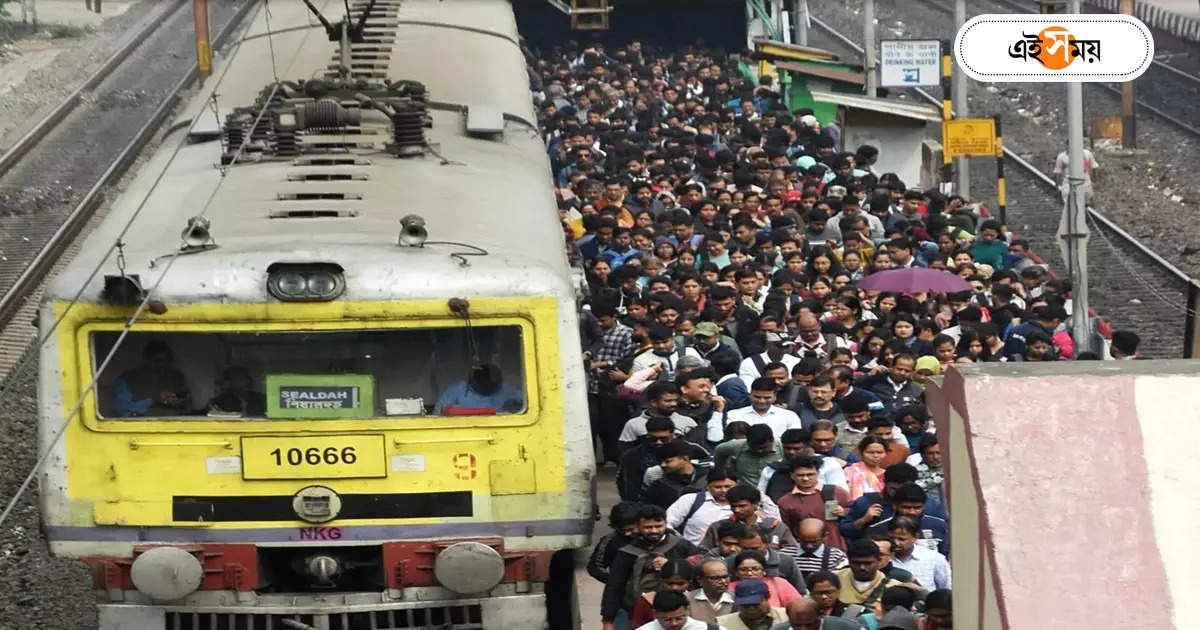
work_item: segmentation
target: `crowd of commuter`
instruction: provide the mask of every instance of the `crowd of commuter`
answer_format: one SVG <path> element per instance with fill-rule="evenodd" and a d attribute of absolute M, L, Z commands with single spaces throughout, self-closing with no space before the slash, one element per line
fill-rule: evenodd
<path fill-rule="evenodd" d="M 598 541 L 587 569 L 605 584 L 600 614 L 605 628 L 834 630 L 842 628 L 945 630 L 950 627 L 950 538 L 944 499 L 942 449 L 923 398 L 926 380 L 959 363 L 1099 359 L 1076 353 L 1068 327 L 1071 284 L 1058 279 L 976 202 L 913 186 L 890 171 L 880 146 L 844 147 L 837 128 L 819 123 L 811 109 L 788 110 L 770 78 L 756 79 L 737 58 L 701 49 L 661 52 L 636 42 L 617 48 L 575 46 L 529 54 L 531 80 L 555 180 L 568 252 L 585 269 L 589 292 L 581 325 L 598 462 L 614 467 L 621 501 L 608 513 L 612 533 Z M 951 293 L 879 292 L 858 287 L 870 275 L 918 266 L 957 275 L 971 288 Z M 1138 336 L 1122 330 L 1112 336 L 1111 358 L 1137 358 Z"/>

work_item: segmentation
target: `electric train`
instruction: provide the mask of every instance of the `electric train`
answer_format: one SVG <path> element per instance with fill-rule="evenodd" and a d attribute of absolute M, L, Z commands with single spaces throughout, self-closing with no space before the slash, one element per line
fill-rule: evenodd
<path fill-rule="evenodd" d="M 44 529 L 53 554 L 82 559 L 91 569 L 102 629 L 216 629 L 566 628 L 577 622 L 570 550 L 588 545 L 592 529 L 594 468 L 572 272 L 565 254 L 544 145 L 539 138 L 511 5 L 507 0 L 358 0 L 349 5 L 327 0 L 310 9 L 299 1 L 259 7 L 242 36 L 72 261 L 49 285 L 40 308 L 40 326 L 54 333 L 39 355 L 40 446 L 52 453 L 39 478 Z"/>

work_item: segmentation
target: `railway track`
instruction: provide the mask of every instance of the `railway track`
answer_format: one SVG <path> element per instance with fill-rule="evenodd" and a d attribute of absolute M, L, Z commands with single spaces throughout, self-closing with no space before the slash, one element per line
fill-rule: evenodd
<path fill-rule="evenodd" d="M 190 3 L 180 0 L 159 11 L 143 25 L 94 73 L 0 157 L 0 204 L 5 209 L 0 221 L 0 378 L 5 378 L 36 334 L 31 323 L 42 283 L 57 262 L 70 254 L 70 246 L 104 201 L 105 193 L 121 178 L 171 115 L 181 95 L 198 79 L 191 34 L 191 12 L 182 9 Z M 215 34 L 211 46 L 215 51 L 228 42 L 251 9 L 258 4 L 253 0 L 213 1 L 211 14 Z"/>
<path fill-rule="evenodd" d="M 1137 82 L 1139 96 L 1136 101 L 1138 108 L 1155 116 L 1173 127 L 1199 139 L 1200 137 L 1200 76 L 1156 59 Z M 975 14 L 998 13 L 1035 13 L 1028 5 L 1012 0 L 989 0 L 985 2 L 968 2 L 968 18 Z M 1121 94 L 1120 84 L 1088 83 L 1087 87 L 1104 91 L 1116 98 L 1118 104 Z M 943 0 L 920 0 L 924 3 L 950 16 L 954 17 L 954 5 Z"/>
<path fill-rule="evenodd" d="M 1142 335 L 1144 352 L 1149 356 L 1171 358 L 1184 356 L 1191 340 L 1188 332 L 1193 318 L 1188 305 L 1194 301 L 1200 286 L 1185 273 L 1110 220 L 1095 208 L 1088 208 L 1088 219 L 1092 234 L 1088 244 L 1091 298 L 1091 306 L 1119 327 L 1134 329 Z M 1066 272 L 1067 267 L 1052 236 L 1057 232 L 1063 205 L 1053 178 L 1019 155 L 1019 143 L 1006 135 L 1004 149 L 1007 165 L 1008 217 L 1010 225 L 1039 244 L 1038 254 L 1061 274 Z M 817 17 L 812 17 L 813 26 L 859 57 L 864 53 L 861 45 Z M 995 194 L 995 181 L 980 177 L 972 181 L 973 196 L 980 198 Z M 917 88 L 911 91 L 917 98 L 941 108 L 941 97 Z"/>

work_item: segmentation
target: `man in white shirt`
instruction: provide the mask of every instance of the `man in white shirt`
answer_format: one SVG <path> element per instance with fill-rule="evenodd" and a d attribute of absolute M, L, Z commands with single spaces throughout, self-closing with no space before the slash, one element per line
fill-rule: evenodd
<path fill-rule="evenodd" d="M 892 565 L 910 572 L 923 588 L 930 590 L 952 588 L 951 569 L 945 557 L 940 552 L 918 543 L 918 521 L 911 516 L 895 516 L 888 525 L 889 532 L 893 545 Z"/>
<path fill-rule="evenodd" d="M 767 364 L 775 362 L 782 362 L 790 372 L 793 367 L 800 362 L 799 357 L 787 353 L 787 349 L 794 344 L 790 341 L 785 339 L 777 333 L 767 333 L 765 337 L 766 349 L 763 353 L 745 358 L 739 366 L 739 376 L 749 388 L 755 379 L 765 375 L 765 368 Z"/>
<path fill-rule="evenodd" d="M 715 521 L 729 517 L 732 512 L 726 496 L 727 492 L 737 484 L 729 473 L 715 469 L 708 474 L 705 492 L 684 494 L 667 508 L 667 525 L 694 544 L 698 544 L 709 526 Z"/>
<path fill-rule="evenodd" d="M 813 315 L 806 314 L 800 317 L 798 324 L 798 335 L 796 339 L 797 364 L 800 357 L 811 356 L 823 359 L 832 351 L 837 348 L 850 348 L 849 341 L 840 336 L 829 334 L 822 334 L 819 321 Z"/>
<path fill-rule="evenodd" d="M 689 605 L 688 600 L 684 593 L 672 591 L 663 591 L 656 594 L 653 606 L 655 620 L 639 627 L 635 630 L 708 630 L 708 623 L 697 620 L 688 615 Z M 724 630 L 723 626 L 718 626 L 719 630 Z"/>
<path fill-rule="evenodd" d="M 1083 182 L 1079 189 L 1084 196 L 1086 205 L 1091 205 L 1091 198 L 1093 194 L 1093 183 L 1098 180 L 1096 171 L 1100 166 L 1089 150 L 1083 148 Z M 1066 201 L 1070 188 L 1069 184 L 1070 158 L 1066 150 L 1059 153 L 1055 160 L 1053 171 L 1057 185 L 1060 189 L 1063 200 Z"/>
<path fill-rule="evenodd" d="M 674 383 L 657 381 L 650 384 L 644 392 L 648 403 L 648 408 L 626 422 L 618 439 L 618 443 L 622 453 L 635 446 L 641 438 L 647 434 L 646 423 L 652 417 L 665 417 L 670 419 L 674 425 L 677 435 L 681 437 L 698 426 L 693 419 L 675 412 L 679 398 L 679 389 Z"/>
<path fill-rule="evenodd" d="M 650 327 L 649 334 L 652 344 L 652 348 L 635 357 L 632 366 L 632 372 L 639 372 L 659 364 L 665 364 L 665 380 L 673 382 L 679 360 L 686 356 L 691 356 L 703 362 L 703 360 L 695 349 L 691 347 L 677 348 L 673 332 L 665 326 L 656 323 Z"/>
<path fill-rule="evenodd" d="M 764 376 L 753 380 L 750 386 L 750 406 L 729 411 L 726 416 L 726 422 L 743 421 L 751 425 L 765 424 L 771 427 L 773 435 L 781 436 L 788 430 L 801 428 L 801 421 L 795 412 L 776 406 L 777 394 L 777 384 L 772 378 Z M 723 429 L 720 423 L 709 422 L 707 438 L 715 443 L 724 440 Z"/>

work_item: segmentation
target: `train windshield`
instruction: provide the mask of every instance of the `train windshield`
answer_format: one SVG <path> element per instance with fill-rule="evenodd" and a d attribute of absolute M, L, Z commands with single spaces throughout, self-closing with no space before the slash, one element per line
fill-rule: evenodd
<path fill-rule="evenodd" d="M 180 417 L 291 419 L 437 415 L 441 416 L 518 414 L 527 409 L 522 332 L 520 327 L 475 325 L 468 329 L 460 327 L 380 330 L 213 332 L 131 332 L 118 348 L 97 389 L 98 415 L 107 418 Z M 93 368 L 99 365 L 113 348 L 119 332 L 92 333 Z"/>

